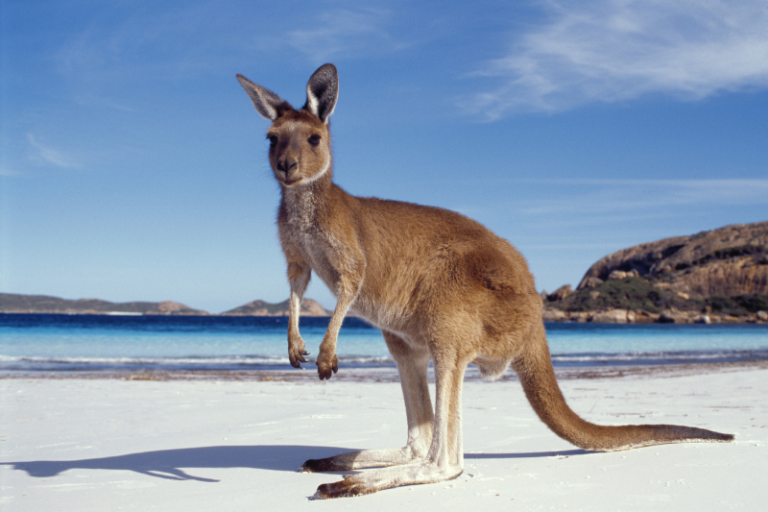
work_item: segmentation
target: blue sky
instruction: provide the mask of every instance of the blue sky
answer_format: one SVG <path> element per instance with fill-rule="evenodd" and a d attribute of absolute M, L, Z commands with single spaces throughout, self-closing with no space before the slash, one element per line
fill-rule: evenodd
<path fill-rule="evenodd" d="M 590 265 L 604 255 L 635 244 L 740 223 L 768 220 L 768 4 L 763 0 L 687 0 L 473 1 L 240 1 L 0 0 L 0 291 L 113 300 L 173 300 L 218 313 L 258 298 L 278 302 L 289 296 L 274 220 L 280 191 L 267 166 L 266 121 L 259 117 L 234 77 L 239 72 L 301 107 L 307 79 L 320 64 L 333 61 L 340 71 L 340 98 L 332 120 L 336 182 L 352 194 L 404 200 L 453 209 L 475 218 L 518 247 L 526 257 L 541 290 L 577 283 Z M 335 301 L 317 279 L 306 293 L 330 307 Z"/>

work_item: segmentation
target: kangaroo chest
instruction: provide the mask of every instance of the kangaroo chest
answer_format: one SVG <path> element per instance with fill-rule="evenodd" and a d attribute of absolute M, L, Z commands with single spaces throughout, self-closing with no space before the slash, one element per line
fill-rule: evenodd
<path fill-rule="evenodd" d="M 324 229 L 316 217 L 316 208 L 311 194 L 303 194 L 282 206 L 278 224 L 282 241 L 286 250 L 293 251 L 299 254 L 331 291 L 336 295 L 338 282 L 338 272 L 331 262 L 337 259 L 333 253 L 343 249 L 328 230 Z"/>

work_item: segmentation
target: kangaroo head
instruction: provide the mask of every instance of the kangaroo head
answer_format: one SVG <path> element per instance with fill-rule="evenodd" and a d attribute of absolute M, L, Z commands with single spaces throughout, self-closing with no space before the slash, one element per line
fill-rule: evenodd
<path fill-rule="evenodd" d="M 333 64 L 324 64 L 312 75 L 307 85 L 307 102 L 300 110 L 296 110 L 288 103 L 269 90 L 253 83 L 241 75 L 237 75 L 238 80 L 251 99 L 257 111 L 273 123 L 267 132 L 267 138 L 270 142 L 269 155 L 270 164 L 277 180 L 283 187 L 294 187 L 313 182 L 328 173 L 331 167 L 332 159 L 330 142 L 329 119 L 335 107 L 338 96 L 338 81 L 337 70 Z"/>

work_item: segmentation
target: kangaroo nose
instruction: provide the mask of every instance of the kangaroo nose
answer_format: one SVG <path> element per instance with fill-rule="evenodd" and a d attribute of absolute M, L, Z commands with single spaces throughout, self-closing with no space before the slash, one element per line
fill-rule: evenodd
<path fill-rule="evenodd" d="M 287 176 L 298 167 L 297 161 L 293 158 L 285 158 L 277 161 L 277 167 L 278 171 L 282 172 Z"/>

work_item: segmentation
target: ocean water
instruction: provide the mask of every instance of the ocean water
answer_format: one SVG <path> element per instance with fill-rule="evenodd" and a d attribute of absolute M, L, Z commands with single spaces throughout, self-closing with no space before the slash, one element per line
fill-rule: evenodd
<path fill-rule="evenodd" d="M 136 370 L 261 370 L 290 368 L 287 356 L 287 317 L 197 317 L 0 314 L 0 372 L 86 372 Z M 768 360 L 768 325 L 695 325 L 657 324 L 632 325 L 547 323 L 547 334 L 554 366 L 582 366 L 647 365 Z M 341 368 L 395 367 L 379 330 L 358 319 L 347 318 L 340 333 L 337 348 Z M 312 361 L 327 327 L 328 318 L 301 318 L 301 331 Z"/>

